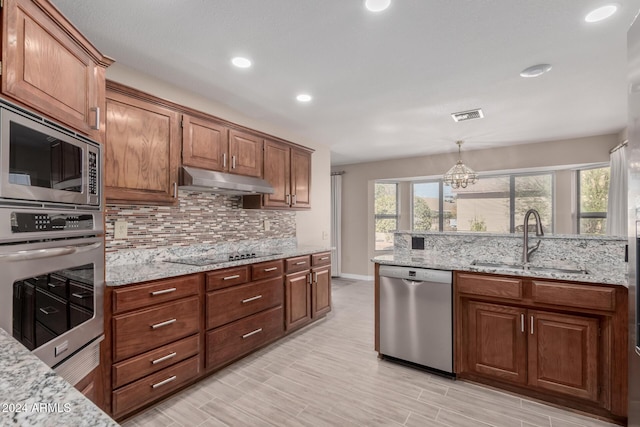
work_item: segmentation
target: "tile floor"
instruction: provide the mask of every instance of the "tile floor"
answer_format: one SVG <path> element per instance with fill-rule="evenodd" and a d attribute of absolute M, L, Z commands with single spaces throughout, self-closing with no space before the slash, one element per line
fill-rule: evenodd
<path fill-rule="evenodd" d="M 239 426 L 349 426 L 481 427 L 485 426 L 510 427 L 544 427 L 610 426 L 614 425 L 462 381 L 454 381 L 379 359 L 373 349 L 373 282 L 333 279 L 333 311 L 324 320 L 305 328 L 205 379 L 175 396 L 124 422 L 124 427 Z"/>

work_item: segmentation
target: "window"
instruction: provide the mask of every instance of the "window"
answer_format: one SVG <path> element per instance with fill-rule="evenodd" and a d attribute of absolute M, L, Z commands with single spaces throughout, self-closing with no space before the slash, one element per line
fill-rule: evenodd
<path fill-rule="evenodd" d="M 375 220 L 375 249 L 376 251 L 393 249 L 393 232 L 398 230 L 398 183 L 375 182 L 375 204 L 374 208 Z"/>
<path fill-rule="evenodd" d="M 507 175 L 488 177 L 483 177 L 475 184 L 466 188 L 453 189 L 439 181 L 413 182 L 413 229 L 419 231 L 453 231 L 507 233 L 522 232 L 525 213 L 529 209 L 534 208 L 540 213 L 544 230 L 553 232 L 553 173 L 531 175 Z"/>
<path fill-rule="evenodd" d="M 606 230 L 606 224 L 610 171 L 609 167 L 587 169 L 578 171 L 578 216 L 578 234 L 605 234 Z"/>

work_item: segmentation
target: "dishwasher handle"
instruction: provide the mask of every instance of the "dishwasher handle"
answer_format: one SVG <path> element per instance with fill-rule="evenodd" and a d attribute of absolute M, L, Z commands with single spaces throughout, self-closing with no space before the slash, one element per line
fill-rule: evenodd
<path fill-rule="evenodd" d="M 406 280 L 413 282 L 422 282 L 439 283 L 452 284 L 452 272 L 450 271 L 421 268 L 407 267 L 399 266 L 381 265 L 379 271 L 379 275 L 382 277 L 388 277 Z"/>

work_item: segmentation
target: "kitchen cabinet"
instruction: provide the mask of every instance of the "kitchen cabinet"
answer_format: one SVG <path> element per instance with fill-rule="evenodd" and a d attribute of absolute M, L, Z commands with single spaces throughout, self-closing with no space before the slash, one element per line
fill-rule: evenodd
<path fill-rule="evenodd" d="M 282 336 L 284 331 L 283 316 L 283 295 L 282 260 L 251 264 L 252 275 L 250 279 L 248 266 L 217 271 L 207 274 L 206 287 L 208 291 L 206 297 L 206 369 L 211 370 L 221 367 L 249 353 Z"/>
<path fill-rule="evenodd" d="M 289 331 L 296 329 L 322 316 L 331 311 L 331 288 L 330 265 L 330 252 L 290 258 L 285 261 L 286 268 L 285 285 L 285 328 Z"/>
<path fill-rule="evenodd" d="M 116 418 L 120 418 L 145 405 L 161 398 L 196 379 L 201 373 L 201 339 L 203 275 L 195 274 L 187 276 L 119 287 L 113 290 L 111 297 L 112 316 L 110 321 L 111 329 L 107 335 L 111 337 L 111 372 L 109 376 L 111 395 L 111 413 Z"/>
<path fill-rule="evenodd" d="M 263 138 L 250 133 L 233 129 L 229 129 L 229 153 L 230 161 L 228 172 L 241 175 L 259 177 L 263 177 Z"/>
<path fill-rule="evenodd" d="M 515 391 L 613 419 L 624 419 L 626 415 L 626 351 L 627 324 L 626 315 L 627 293 L 624 287 L 553 280 L 458 272 L 455 276 L 456 332 L 456 373 L 461 378 L 466 378 Z"/>
<path fill-rule="evenodd" d="M 182 120 L 182 165 L 189 166 L 210 170 L 228 172 L 228 154 L 229 148 L 228 131 L 227 127 L 214 121 L 200 118 L 188 115 L 183 115 Z"/>
<path fill-rule="evenodd" d="M 210 119 L 187 115 L 183 115 L 182 122 L 182 165 L 210 170 L 255 177 L 262 177 L 263 171 L 263 139 L 251 133 L 229 128 L 220 122 Z"/>
<path fill-rule="evenodd" d="M 103 140 L 105 124 L 104 117 L 105 103 L 105 70 L 113 61 L 100 53 L 55 7 L 45 0 L 5 0 L 2 9 L 3 34 L 2 47 L 2 94 L 16 101 L 99 141 Z"/>
<path fill-rule="evenodd" d="M 178 112 L 163 105 L 151 96 L 114 83 L 109 82 L 107 88 L 105 163 L 104 181 L 107 202 L 120 203 L 177 204 L 178 171 L 180 160 L 180 125 Z"/>
<path fill-rule="evenodd" d="M 275 192 L 272 194 L 243 196 L 243 207 L 249 209 L 261 208 L 266 209 L 309 209 L 311 205 L 311 151 L 298 146 L 269 140 L 264 141 L 264 179 L 274 187 Z"/>

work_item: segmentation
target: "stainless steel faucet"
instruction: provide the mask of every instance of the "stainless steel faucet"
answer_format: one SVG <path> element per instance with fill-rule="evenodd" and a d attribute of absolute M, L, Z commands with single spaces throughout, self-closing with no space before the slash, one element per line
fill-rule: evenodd
<path fill-rule="evenodd" d="M 528 233 L 529 223 L 529 217 L 533 214 L 536 220 L 536 236 L 542 236 L 544 235 L 540 216 L 537 210 L 533 209 L 529 209 L 526 213 L 524 219 L 524 228 L 523 247 L 523 251 L 522 262 L 526 265 L 529 261 L 529 256 L 535 251 L 539 248 L 541 241 L 539 239 L 537 245 L 532 248 L 529 248 L 528 244 L 529 237 Z"/>

